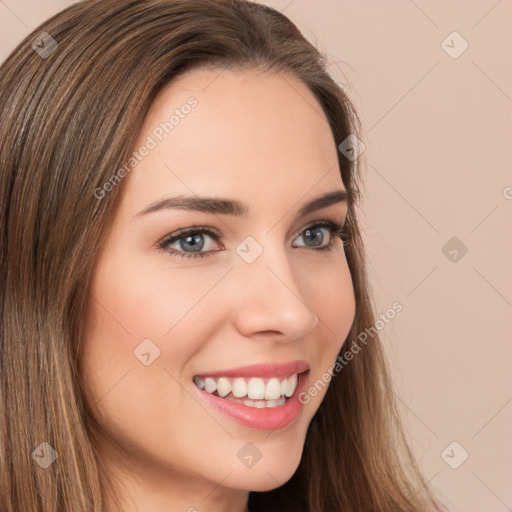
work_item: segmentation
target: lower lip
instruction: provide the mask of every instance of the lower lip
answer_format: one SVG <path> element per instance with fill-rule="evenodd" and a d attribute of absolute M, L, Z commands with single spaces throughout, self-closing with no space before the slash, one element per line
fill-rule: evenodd
<path fill-rule="evenodd" d="M 301 413 L 303 405 L 298 398 L 301 392 L 305 390 L 309 371 L 298 375 L 298 381 L 296 389 L 293 395 L 282 405 L 269 408 L 256 408 L 237 403 L 218 397 L 196 387 L 197 392 L 214 408 L 243 426 L 261 430 L 273 430 L 285 428 L 294 422 Z"/>

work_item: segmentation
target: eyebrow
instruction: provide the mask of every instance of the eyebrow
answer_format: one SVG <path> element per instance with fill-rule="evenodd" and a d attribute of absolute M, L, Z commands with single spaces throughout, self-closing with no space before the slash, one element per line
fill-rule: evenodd
<path fill-rule="evenodd" d="M 164 209 L 176 209 L 226 215 L 243 216 L 247 214 L 249 209 L 245 204 L 237 200 L 207 197 L 178 195 L 176 196 L 168 197 L 150 204 L 136 215 L 136 217 L 146 215 Z M 304 216 L 314 211 L 342 202 L 349 203 L 350 196 L 346 190 L 339 189 L 327 193 L 317 197 L 307 203 L 300 208 L 298 212 L 298 216 Z"/>

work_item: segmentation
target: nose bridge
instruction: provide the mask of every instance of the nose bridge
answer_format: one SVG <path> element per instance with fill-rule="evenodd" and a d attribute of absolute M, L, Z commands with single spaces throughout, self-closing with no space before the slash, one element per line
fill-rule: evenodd
<path fill-rule="evenodd" d="M 264 245 L 259 243 L 253 237 L 248 237 L 237 248 L 237 252 L 240 258 L 236 263 L 233 277 L 238 280 L 237 320 L 239 329 L 247 335 L 260 331 L 280 332 L 288 338 L 301 338 L 315 328 L 318 318 L 299 286 L 286 250 L 282 243 L 272 241 L 270 236 L 266 238 Z"/>

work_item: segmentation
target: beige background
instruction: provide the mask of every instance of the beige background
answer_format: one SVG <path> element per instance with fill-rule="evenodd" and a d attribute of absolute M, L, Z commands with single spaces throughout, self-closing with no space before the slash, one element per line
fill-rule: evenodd
<path fill-rule="evenodd" d="M 404 308 L 382 331 L 411 442 L 430 485 L 443 495 L 452 512 L 501 512 L 512 510 L 512 376 L 511 372 L 512 306 L 512 172 L 512 0 L 471 1 L 348 1 L 264 0 L 268 4 L 284 12 L 329 56 L 331 73 L 344 86 L 358 106 L 364 127 L 366 196 L 363 221 L 378 312 L 383 312 L 398 300 Z M 73 3 L 66 0 L 0 0 L 0 59 L 4 59 L 19 40 L 49 16 Z M 465 255 L 455 245 L 442 250 L 453 236 L 468 248 Z M 456 470 L 449 466 L 460 462 L 465 449 L 470 456 Z M 463 47 L 463 39 L 470 45 L 464 53 L 452 59 Z M 445 450 L 454 440 L 459 444 Z"/>

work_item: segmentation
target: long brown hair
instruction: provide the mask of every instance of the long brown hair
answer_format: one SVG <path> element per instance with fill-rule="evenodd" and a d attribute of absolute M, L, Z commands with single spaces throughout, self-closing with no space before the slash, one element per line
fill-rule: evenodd
<path fill-rule="evenodd" d="M 285 16 L 269 7 L 243 0 L 87 0 L 71 6 L 41 25 L 21 42 L 0 67 L 0 304 L 2 316 L 0 339 L 0 408 L 4 417 L 0 427 L 0 508 L 3 512 L 104 511 L 119 500 L 96 451 L 92 413 L 84 399 L 77 365 L 90 283 L 97 258 L 119 202 L 122 183 L 100 201 L 94 193 L 127 161 L 150 105 L 162 87 L 187 70 L 200 67 L 267 70 L 294 76 L 303 81 L 317 98 L 332 129 L 336 145 L 359 131 L 359 120 L 347 96 L 326 72 L 326 60 Z M 250 505 L 254 510 L 277 511 L 413 512 L 441 509 L 423 481 L 401 431 L 378 335 L 374 334 L 366 347 L 334 376 L 322 405 L 310 424 L 299 469 L 287 483 L 271 492 L 250 493 Z M 347 228 L 351 242 L 345 247 L 356 299 L 356 317 L 344 348 L 376 321 L 365 270 L 364 248 L 354 210 L 360 198 L 360 166 L 338 152 L 342 180 L 350 196 Z M 34 462 L 32 453 L 45 441 L 58 453 L 58 461 L 45 470 Z"/>

